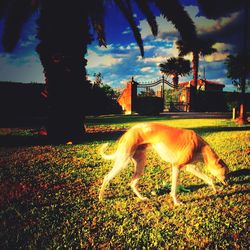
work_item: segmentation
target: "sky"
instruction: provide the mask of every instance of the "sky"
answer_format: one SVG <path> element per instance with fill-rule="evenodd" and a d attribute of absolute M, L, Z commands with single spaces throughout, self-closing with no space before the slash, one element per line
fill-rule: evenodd
<path fill-rule="evenodd" d="M 134 38 L 127 22 L 117 8 L 111 5 L 106 8 L 105 31 L 106 31 L 107 47 L 99 47 L 97 41 L 92 42 L 88 47 L 87 60 L 87 73 L 90 80 L 94 80 L 93 73 L 101 73 L 103 78 L 103 83 L 107 84 L 116 89 L 122 89 L 131 78 L 133 76 L 136 81 L 141 82 L 153 81 L 160 78 L 162 75 L 159 69 L 159 64 L 165 62 L 169 57 L 178 57 L 178 51 L 176 47 L 175 42 L 180 39 L 179 33 L 170 22 L 165 19 L 156 11 L 159 32 L 157 37 L 153 37 L 148 24 L 143 16 L 137 10 L 134 15 L 141 33 L 143 39 L 145 54 L 144 58 L 141 57 L 139 49 Z M 183 0 L 186 10 L 194 22 L 199 36 L 208 39 L 212 39 L 216 41 L 215 47 L 217 52 L 209 56 L 200 58 L 199 75 L 203 77 L 205 68 L 205 76 L 207 80 L 216 81 L 226 85 L 223 91 L 232 91 L 237 90 L 231 85 L 231 80 L 226 77 L 225 59 L 230 54 L 237 52 L 242 46 L 243 30 L 242 19 L 243 11 L 234 12 L 225 17 L 214 20 L 203 16 L 197 5 L 195 0 Z M 11 81 L 28 83 L 33 82 L 44 83 L 43 69 L 40 63 L 39 58 L 35 51 L 35 48 L 38 42 L 36 38 L 36 17 L 34 14 L 24 27 L 20 41 L 14 51 L 10 54 L 3 51 L 2 45 L 0 45 L 0 81 Z M 179 82 L 192 80 L 192 73 L 188 76 L 184 77 L 180 77 Z M 0 37 L 2 32 L 3 20 L 0 23 Z M 185 57 L 191 61 L 192 57 L 191 54 Z M 171 82 L 171 77 L 167 79 Z"/>

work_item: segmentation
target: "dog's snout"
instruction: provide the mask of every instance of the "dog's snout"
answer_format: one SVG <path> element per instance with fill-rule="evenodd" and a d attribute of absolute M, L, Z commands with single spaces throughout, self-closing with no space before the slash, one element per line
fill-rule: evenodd
<path fill-rule="evenodd" d="M 229 186 L 229 176 L 230 175 L 226 174 L 224 180 L 222 180 L 223 185 L 227 186 L 228 184 Z"/>
<path fill-rule="evenodd" d="M 228 181 L 226 180 L 224 180 L 222 181 L 223 185 L 227 186 L 228 185 Z"/>

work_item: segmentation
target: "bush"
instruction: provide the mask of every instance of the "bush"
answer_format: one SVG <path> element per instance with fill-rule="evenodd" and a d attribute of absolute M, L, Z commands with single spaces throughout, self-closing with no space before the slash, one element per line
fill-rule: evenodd
<path fill-rule="evenodd" d="M 205 112 L 215 112 L 215 111 L 219 112 L 227 111 L 227 104 L 223 94 L 223 92 L 211 91 L 207 91 L 205 92 L 198 92 L 197 95 L 197 111 Z"/>
<path fill-rule="evenodd" d="M 161 112 L 163 111 L 163 99 L 159 97 L 156 97 L 149 96 L 145 97 L 137 97 L 135 111 L 141 115 L 157 115 Z"/>
<path fill-rule="evenodd" d="M 98 87 L 100 86 L 95 86 L 90 89 L 86 98 L 87 98 L 83 104 L 85 110 L 85 114 L 88 115 L 94 115 L 115 114 L 120 114 L 122 113 L 122 109 L 116 99 L 106 94 L 105 89 Z"/>
<path fill-rule="evenodd" d="M 221 92 L 211 91 L 208 91 L 204 92 L 198 92 L 197 95 L 197 103 L 198 103 L 197 107 L 197 111 L 206 112 L 222 112 L 229 111 L 231 112 L 233 108 L 235 108 L 239 109 L 239 104 L 241 101 L 241 93 L 235 92 Z M 245 108 L 248 112 L 250 109 L 250 93 L 246 93 L 245 96 Z"/>

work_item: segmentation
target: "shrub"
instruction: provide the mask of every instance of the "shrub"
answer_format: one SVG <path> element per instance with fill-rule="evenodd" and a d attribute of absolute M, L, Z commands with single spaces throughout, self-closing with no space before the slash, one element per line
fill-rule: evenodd
<path fill-rule="evenodd" d="M 161 112 L 163 111 L 163 99 L 159 97 L 145 96 L 147 97 L 137 97 L 136 104 L 136 109 L 135 107 L 136 112 L 140 114 L 141 115 L 157 115 Z"/>
<path fill-rule="evenodd" d="M 202 92 L 204 91 L 197 93 L 197 111 L 202 111 L 200 112 L 208 111 L 212 112 L 219 111 L 224 112 L 222 111 L 227 111 L 227 106 L 226 101 L 224 97 L 223 92 L 211 91 Z"/>

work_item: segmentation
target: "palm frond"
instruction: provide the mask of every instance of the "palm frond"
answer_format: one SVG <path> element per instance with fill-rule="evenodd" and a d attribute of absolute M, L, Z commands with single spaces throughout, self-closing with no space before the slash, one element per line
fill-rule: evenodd
<path fill-rule="evenodd" d="M 218 51 L 216 50 L 218 49 L 213 48 L 213 46 L 215 43 L 215 41 L 211 40 L 204 40 L 200 38 L 197 38 L 196 40 L 191 43 L 188 42 L 184 42 L 183 40 L 178 40 L 176 43 L 177 48 L 179 51 L 179 56 L 184 56 L 190 53 L 194 52 L 198 53 L 203 56 L 212 54 Z"/>
<path fill-rule="evenodd" d="M 193 52 L 193 45 L 191 44 L 194 44 L 189 42 L 185 42 L 182 40 L 178 40 L 177 42 L 176 40 L 176 44 L 178 51 L 179 49 L 179 56 L 184 56 L 192 52 Z"/>
<path fill-rule="evenodd" d="M 216 48 L 213 48 L 213 45 L 216 43 L 212 40 L 203 40 L 199 39 L 200 43 L 200 47 L 198 43 L 198 49 L 200 50 L 200 54 L 203 56 L 208 55 L 210 55 L 218 51 L 217 50 Z"/>
<path fill-rule="evenodd" d="M 164 17 L 165 18 L 169 21 L 171 21 L 177 30 L 178 30 L 183 41 L 194 41 L 196 38 L 196 29 L 192 19 L 190 17 L 183 7 L 178 1 L 179 0 L 167 0 L 169 1 L 163 0 L 155 0 L 154 2 L 155 4 L 161 12 Z"/>
<path fill-rule="evenodd" d="M 182 76 L 188 75 L 189 74 L 191 70 L 190 61 L 180 57 L 174 58 L 176 57 L 172 57 L 167 60 L 167 61 L 162 63 L 159 65 L 160 69 L 160 71 L 168 76 L 176 74 Z"/>
<path fill-rule="evenodd" d="M 129 1 L 126 1 L 126 3 L 122 0 L 115 0 L 116 3 L 127 20 L 133 32 L 135 38 L 140 50 L 142 58 L 143 56 L 144 58 L 144 52 L 143 43 L 140 32 L 133 17 L 133 14 L 131 6 Z"/>
<path fill-rule="evenodd" d="M 227 16 L 231 13 L 237 11 L 241 8 L 244 7 L 245 4 L 250 4 L 249 0 L 219 0 L 221 1 L 215 0 L 197 0 L 199 8 L 200 8 L 207 18 L 214 19 L 225 16 Z"/>
<path fill-rule="evenodd" d="M 6 15 L 6 20 L 3 33 L 2 41 L 4 49 L 9 52 L 13 50 L 15 47 L 20 37 L 21 32 L 22 28 L 25 23 L 35 10 L 37 6 L 34 6 L 33 1 L 31 0 L 22 0 L 24 1 L 17 0 L 13 0 L 10 5 L 8 9 L 8 13 L 4 14 Z"/>
<path fill-rule="evenodd" d="M 138 6 L 146 18 L 148 23 L 149 23 L 152 33 L 155 36 L 157 36 L 158 32 L 158 25 L 156 21 L 155 15 L 153 14 L 146 1 L 142 0 L 135 0 Z"/>
<path fill-rule="evenodd" d="M 99 45 L 102 46 L 102 45 L 106 47 L 106 39 L 104 29 L 104 10 L 103 1 L 101 0 L 93 0 L 89 1 L 89 13 L 93 28 L 97 34 L 98 42 L 99 40 Z"/>

